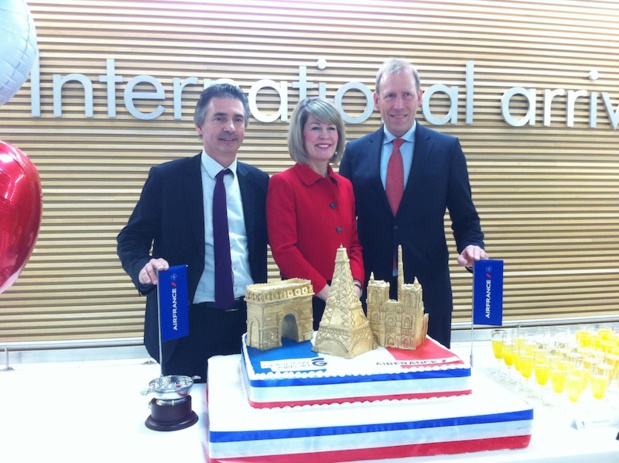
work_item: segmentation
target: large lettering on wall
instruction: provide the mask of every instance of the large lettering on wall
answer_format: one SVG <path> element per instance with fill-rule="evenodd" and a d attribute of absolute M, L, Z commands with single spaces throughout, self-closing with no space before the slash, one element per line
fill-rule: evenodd
<path fill-rule="evenodd" d="M 300 99 L 312 95 L 330 99 L 341 112 L 345 122 L 351 124 L 363 123 L 370 118 L 374 109 L 373 92 L 365 83 L 354 81 L 348 82 L 339 87 L 333 95 L 328 95 L 325 82 L 308 82 L 306 66 L 299 66 L 298 79 L 292 82 L 262 79 L 252 84 L 247 91 L 251 114 L 256 120 L 267 123 L 288 120 L 289 109 L 289 92 L 298 92 Z M 201 86 L 205 88 L 216 82 L 234 82 L 229 79 L 201 79 L 195 76 L 173 79 L 172 95 L 168 94 L 160 80 L 150 74 L 127 77 L 117 74 L 114 58 L 106 58 L 105 74 L 97 76 L 99 82 L 106 84 L 107 117 L 116 118 L 118 102 L 116 98 L 116 88 L 123 88 L 123 105 L 133 117 L 143 120 L 156 119 L 167 111 L 173 111 L 174 119 L 181 119 L 182 112 L 183 90 L 188 86 Z M 615 106 L 608 92 L 590 91 L 579 89 L 544 89 L 542 93 L 538 89 L 515 86 L 503 92 L 500 99 L 500 111 L 504 122 L 515 127 L 539 124 L 536 110 L 539 97 L 543 99 L 542 125 L 550 126 L 552 122 L 553 101 L 559 98 L 565 99 L 561 105 L 565 113 L 566 126 L 573 127 L 576 103 L 585 101 L 589 106 L 589 126 L 595 129 L 598 125 L 598 103 L 602 103 L 607 115 L 610 127 L 616 129 L 619 124 L 619 104 Z M 426 121 L 433 125 L 457 124 L 460 104 L 464 104 L 465 124 L 474 124 L 475 65 L 473 61 L 467 61 L 465 71 L 464 90 L 457 85 L 434 84 L 425 89 L 421 110 Z M 84 117 L 94 117 L 93 80 L 84 74 L 71 73 L 63 76 L 58 74 L 52 75 L 53 89 L 53 113 L 55 117 L 62 117 L 62 88 L 69 83 L 80 83 L 84 93 Z M 31 73 L 31 115 L 40 118 L 42 109 L 40 95 L 40 71 L 38 56 Z M 259 93 L 266 90 L 277 93 L 279 105 L 275 112 L 265 113 L 258 105 Z M 351 91 L 365 100 L 365 107 L 360 115 L 353 116 L 348 113 L 344 103 L 346 95 Z M 433 114 L 431 103 L 436 94 L 448 102 L 448 112 L 439 116 Z M 160 102 L 154 108 L 150 107 L 148 112 L 140 110 L 137 103 L 146 100 Z M 318 69 L 325 70 L 328 63 L 322 58 L 317 64 Z M 599 78 L 597 71 L 593 70 L 589 74 L 590 81 Z M 513 102 L 517 103 L 519 115 L 513 116 L 512 110 Z"/>

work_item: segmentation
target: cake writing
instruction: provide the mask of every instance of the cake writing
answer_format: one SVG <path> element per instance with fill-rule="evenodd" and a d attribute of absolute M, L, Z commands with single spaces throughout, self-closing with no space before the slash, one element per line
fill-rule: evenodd
<path fill-rule="evenodd" d="M 269 369 L 273 372 L 296 371 L 308 371 L 323 370 L 327 365 L 326 360 L 322 357 L 315 357 L 317 358 L 305 359 L 291 359 L 287 360 L 265 361 L 260 362 L 260 367 L 263 369 Z"/>
<path fill-rule="evenodd" d="M 451 357 L 434 359 L 416 359 L 396 361 L 382 362 L 377 362 L 377 366 L 392 366 L 423 365 L 431 365 L 452 363 L 456 362 L 460 362 L 459 358 L 455 356 Z"/>

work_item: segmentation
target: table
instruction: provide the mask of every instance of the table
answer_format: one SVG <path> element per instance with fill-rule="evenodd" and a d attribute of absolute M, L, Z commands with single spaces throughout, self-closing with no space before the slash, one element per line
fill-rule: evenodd
<path fill-rule="evenodd" d="M 0 372 L 0 461 L 11 463 L 35 463 L 53 461 L 89 463 L 94 462 L 144 462 L 177 461 L 193 462 L 207 461 L 205 408 L 205 384 L 194 385 L 191 392 L 194 411 L 199 414 L 199 422 L 187 429 L 171 432 L 159 432 L 148 429 L 144 423 L 150 414 L 149 402 L 152 397 L 140 395 L 148 387 L 148 383 L 160 375 L 159 365 L 144 363 L 144 358 L 119 362 L 59 363 L 23 365 L 13 365 L 14 371 Z"/>
<path fill-rule="evenodd" d="M 0 372 L 0 461 L 15 463 L 29 463 L 61 460 L 65 462 L 149 462 L 178 461 L 193 462 L 208 461 L 205 386 L 197 383 L 192 390 L 193 409 L 199 416 L 198 423 L 187 429 L 170 432 L 151 431 L 143 423 L 150 414 L 148 404 L 151 398 L 140 394 L 151 380 L 159 376 L 159 366 L 142 359 L 129 359 L 120 361 L 72 362 L 13 365 L 14 371 Z M 402 459 L 379 460 L 385 462 L 437 463 L 441 462 L 476 463 L 556 462 L 619 463 L 619 444 L 616 427 L 594 427 L 582 430 L 573 429 L 564 414 L 547 407 L 536 408 L 531 445 L 525 449 Z M 474 374 L 493 367 L 488 341 L 471 343 L 455 343 L 453 349 L 466 359 L 473 352 Z"/>

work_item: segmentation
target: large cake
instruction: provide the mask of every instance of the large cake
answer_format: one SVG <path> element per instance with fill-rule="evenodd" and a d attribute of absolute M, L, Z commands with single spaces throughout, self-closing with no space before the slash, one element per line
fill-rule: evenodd
<path fill-rule="evenodd" d="M 214 357 L 209 360 L 208 395 L 209 425 L 209 457 L 212 462 L 287 462 L 299 459 L 320 462 L 337 462 L 457 453 L 526 447 L 530 440 L 533 411 L 530 405 L 488 380 L 472 376 L 470 366 L 453 352 L 426 336 L 428 318 L 424 315 L 419 285 L 399 285 L 402 302 L 388 300 L 388 288 L 381 282 L 369 282 L 368 321 L 355 294 L 346 251 L 339 250 L 330 294 L 318 332 L 311 332 L 311 288 L 306 280 L 294 280 L 247 288 L 248 332 L 243 336 L 241 356 Z"/>
<path fill-rule="evenodd" d="M 323 463 L 388 459 L 494 450 L 525 448 L 530 442 L 533 413 L 531 405 L 482 375 L 471 375 L 473 394 L 463 396 L 410 400 L 388 400 L 371 402 L 262 409 L 251 407 L 243 385 L 240 356 L 216 356 L 209 360 L 208 395 L 208 453 L 210 462 L 261 463 L 288 463 L 294 461 L 309 461 Z"/>

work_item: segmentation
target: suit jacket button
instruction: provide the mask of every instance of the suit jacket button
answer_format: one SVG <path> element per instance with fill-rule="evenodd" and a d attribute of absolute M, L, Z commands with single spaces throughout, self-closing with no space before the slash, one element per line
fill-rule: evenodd
<path fill-rule="evenodd" d="M 341 227 L 337 227 L 336 230 L 337 233 L 342 233 L 342 229 Z"/>
<path fill-rule="evenodd" d="M 332 209 L 335 209 L 336 208 L 336 204 L 334 203 L 330 203 L 329 207 Z"/>

